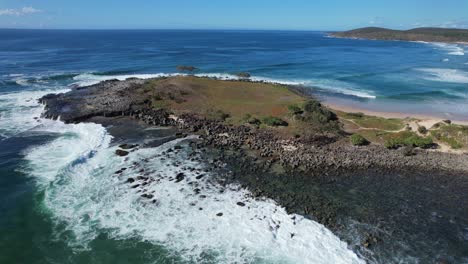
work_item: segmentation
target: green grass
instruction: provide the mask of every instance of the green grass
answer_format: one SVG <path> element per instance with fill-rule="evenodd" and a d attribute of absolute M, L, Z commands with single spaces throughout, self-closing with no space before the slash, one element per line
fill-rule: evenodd
<path fill-rule="evenodd" d="M 446 130 L 445 132 L 441 129 L 442 130 L 437 130 L 431 131 L 431 135 L 437 140 L 438 140 L 447 144 L 453 149 L 461 149 L 465 146 L 459 141 L 461 136 L 457 133 L 453 133 L 453 129 L 450 129 L 452 133 L 448 133 Z"/>
<path fill-rule="evenodd" d="M 424 137 L 418 136 L 415 132 L 409 131 L 404 131 L 396 133 L 389 133 L 383 136 L 385 141 L 384 145 L 388 148 L 394 149 L 405 146 L 410 146 L 414 147 L 427 148 L 431 147 L 434 143 L 432 137 Z"/>
<path fill-rule="evenodd" d="M 404 123 L 402 119 L 390 118 L 389 119 L 381 117 L 371 116 L 366 115 L 362 113 L 343 113 L 340 117 L 354 121 L 355 123 L 364 128 L 372 128 L 382 130 L 392 131 L 396 131 L 400 130 L 404 128 Z"/>
<path fill-rule="evenodd" d="M 353 134 L 350 138 L 350 142 L 355 146 L 360 146 L 367 145 L 369 143 L 368 140 L 361 135 L 357 134 Z"/>

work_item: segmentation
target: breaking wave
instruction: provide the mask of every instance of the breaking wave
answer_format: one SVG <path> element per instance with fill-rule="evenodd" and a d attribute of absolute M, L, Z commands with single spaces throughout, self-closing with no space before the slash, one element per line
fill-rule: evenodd
<path fill-rule="evenodd" d="M 460 56 L 464 56 L 465 55 L 465 51 L 464 48 L 459 45 L 455 44 L 441 43 L 430 43 L 430 45 L 434 46 L 438 49 L 446 51 L 448 55 Z"/>
<path fill-rule="evenodd" d="M 222 187 L 212 180 L 212 175 L 201 161 L 194 160 L 189 148 L 182 138 L 155 148 L 142 148 L 130 153 L 126 158 L 115 156 L 115 148 L 111 146 L 111 137 L 102 126 L 95 124 L 64 124 L 58 121 L 45 120 L 37 129 L 62 135 L 51 142 L 28 150 L 25 157 L 27 164 L 26 171 L 37 180 L 39 188 L 44 192 L 44 208 L 56 223 L 55 232 L 57 236 L 69 238 L 67 243 L 76 250 L 87 250 L 90 243 L 102 233 L 119 240 L 137 239 L 166 248 L 184 262 L 213 263 L 364 263 L 347 246 L 322 225 L 297 215 L 290 215 L 273 201 L 254 199 L 248 191 L 236 185 Z M 176 144 L 180 144 L 183 149 L 169 152 Z M 185 176 L 177 180 L 176 174 Z"/>
<path fill-rule="evenodd" d="M 270 77 L 252 76 L 249 80 L 260 82 L 284 84 L 285 85 L 297 85 L 320 89 L 320 91 L 357 97 L 362 98 L 373 99 L 377 98 L 370 91 L 364 90 L 351 84 L 346 82 L 328 79 L 291 80 L 268 78 Z M 74 84 L 78 86 L 87 86 L 96 84 L 102 81 L 115 79 L 120 80 L 124 80 L 130 78 L 138 78 L 145 79 L 178 76 L 187 76 L 187 74 L 173 73 L 140 74 L 122 75 L 99 75 L 89 73 L 83 74 L 74 77 L 75 82 Z M 222 80 L 241 80 L 242 78 L 232 74 L 222 73 L 200 73 L 193 76 L 202 77 L 214 78 Z"/>
<path fill-rule="evenodd" d="M 454 69 L 431 68 L 421 68 L 417 70 L 426 74 L 421 77 L 427 80 L 443 82 L 454 83 L 468 83 L 468 72 L 460 70 Z"/>

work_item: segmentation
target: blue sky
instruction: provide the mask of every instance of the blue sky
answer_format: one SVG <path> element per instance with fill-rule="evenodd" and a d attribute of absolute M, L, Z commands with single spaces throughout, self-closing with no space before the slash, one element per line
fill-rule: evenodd
<path fill-rule="evenodd" d="M 87 29 L 248 29 L 333 30 L 341 30 L 367 26 L 378 26 L 396 28 L 411 28 L 425 26 L 458 27 L 468 28 L 468 0 L 319 0 L 180 0 L 136 0 L 130 1 L 116 0 L 112 1 L 106 0 L 0 0 L 0 28 L 64 28 Z"/>

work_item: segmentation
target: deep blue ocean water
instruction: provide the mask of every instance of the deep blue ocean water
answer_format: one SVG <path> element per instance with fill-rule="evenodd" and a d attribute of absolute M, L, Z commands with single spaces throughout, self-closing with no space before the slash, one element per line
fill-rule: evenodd
<path fill-rule="evenodd" d="M 256 214 L 264 214 L 267 220 L 248 222 L 252 213 L 231 205 L 239 196 L 246 200 L 244 191 L 234 191 L 215 196 L 202 213 L 179 201 L 187 199 L 184 192 L 163 179 L 156 192 L 168 192 L 157 211 L 140 205 L 139 196 L 122 187 L 122 180 L 113 176 L 116 167 L 128 167 L 130 161 L 152 160 L 150 168 L 162 175 L 182 170 L 156 157 L 166 146 L 138 151 L 125 161 L 114 156 L 110 136 L 103 127 L 93 124 L 66 125 L 58 121 L 40 119 L 42 108 L 36 100 L 47 93 L 64 92 L 77 85 L 87 85 L 108 79 L 124 79 L 133 76 L 147 78 L 176 73 L 176 65 L 192 65 L 198 67 L 197 75 L 231 79 L 239 72 L 249 72 L 253 79 L 302 85 L 324 100 L 379 111 L 392 111 L 413 114 L 429 114 L 451 119 L 468 120 L 468 58 L 465 54 L 466 46 L 453 44 L 436 44 L 409 42 L 358 40 L 330 38 L 323 32 L 249 31 L 79 31 L 43 30 L 0 30 L 0 263 L 234 263 L 331 263 L 360 263 L 356 256 L 329 231 L 310 220 L 304 220 L 300 225 L 287 227 L 289 216 L 270 201 L 249 201 Z M 270 234 L 270 227 L 279 220 L 287 224 L 284 233 Z M 227 217 L 222 221 L 211 216 L 222 209 Z M 410 263 L 418 257 L 403 253 L 400 257 Z M 294 242 L 286 240 L 291 232 L 300 234 Z M 128 169 L 123 177 L 137 172 Z"/>

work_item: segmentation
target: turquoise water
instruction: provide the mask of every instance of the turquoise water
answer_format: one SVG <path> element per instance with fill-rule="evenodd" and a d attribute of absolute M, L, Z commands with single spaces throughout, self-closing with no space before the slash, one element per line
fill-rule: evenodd
<path fill-rule="evenodd" d="M 113 154 L 120 139 L 114 139 L 103 126 L 92 124 L 66 125 L 61 122 L 41 119 L 42 106 L 36 100 L 47 93 L 65 92 L 73 87 L 87 85 L 108 79 L 123 79 L 134 76 L 146 78 L 174 74 L 176 66 L 181 64 L 199 66 L 198 75 L 232 79 L 238 71 L 249 71 L 254 79 L 303 85 L 326 100 L 334 99 L 378 110 L 396 110 L 411 113 L 429 112 L 443 117 L 466 120 L 468 116 L 467 100 L 468 60 L 464 54 L 465 46 L 458 45 L 333 39 L 320 32 L 210 31 L 64 31 L 0 30 L 0 178 L 0 263 L 350 263 L 360 263 L 358 257 L 339 239 L 319 224 L 303 218 L 295 226 L 288 214 L 271 200 L 257 201 L 250 198 L 248 191 L 237 187 L 219 195 L 219 187 L 204 180 L 198 182 L 207 197 L 202 199 L 192 194 L 194 187 L 185 182 L 175 184 L 170 178 L 183 171 L 189 179 L 196 177 L 190 167 L 202 171 L 206 164 L 188 161 L 188 148 L 166 160 L 162 155 L 165 149 L 181 142 L 170 142 L 163 146 L 143 148 L 135 152 L 126 160 Z M 140 197 L 142 190 L 129 187 L 125 179 L 141 174 L 142 169 L 159 183 L 149 184 L 145 191 L 153 191 L 157 201 L 154 205 Z M 162 130 L 151 134 L 155 138 L 164 138 L 167 134 Z M 244 208 L 235 205 L 240 199 L 250 206 Z M 119 168 L 128 168 L 120 175 L 114 175 Z M 282 228 L 275 230 L 277 222 L 282 222 Z M 292 240 L 290 233 L 298 234 Z M 222 211 L 223 217 L 215 216 Z"/>

